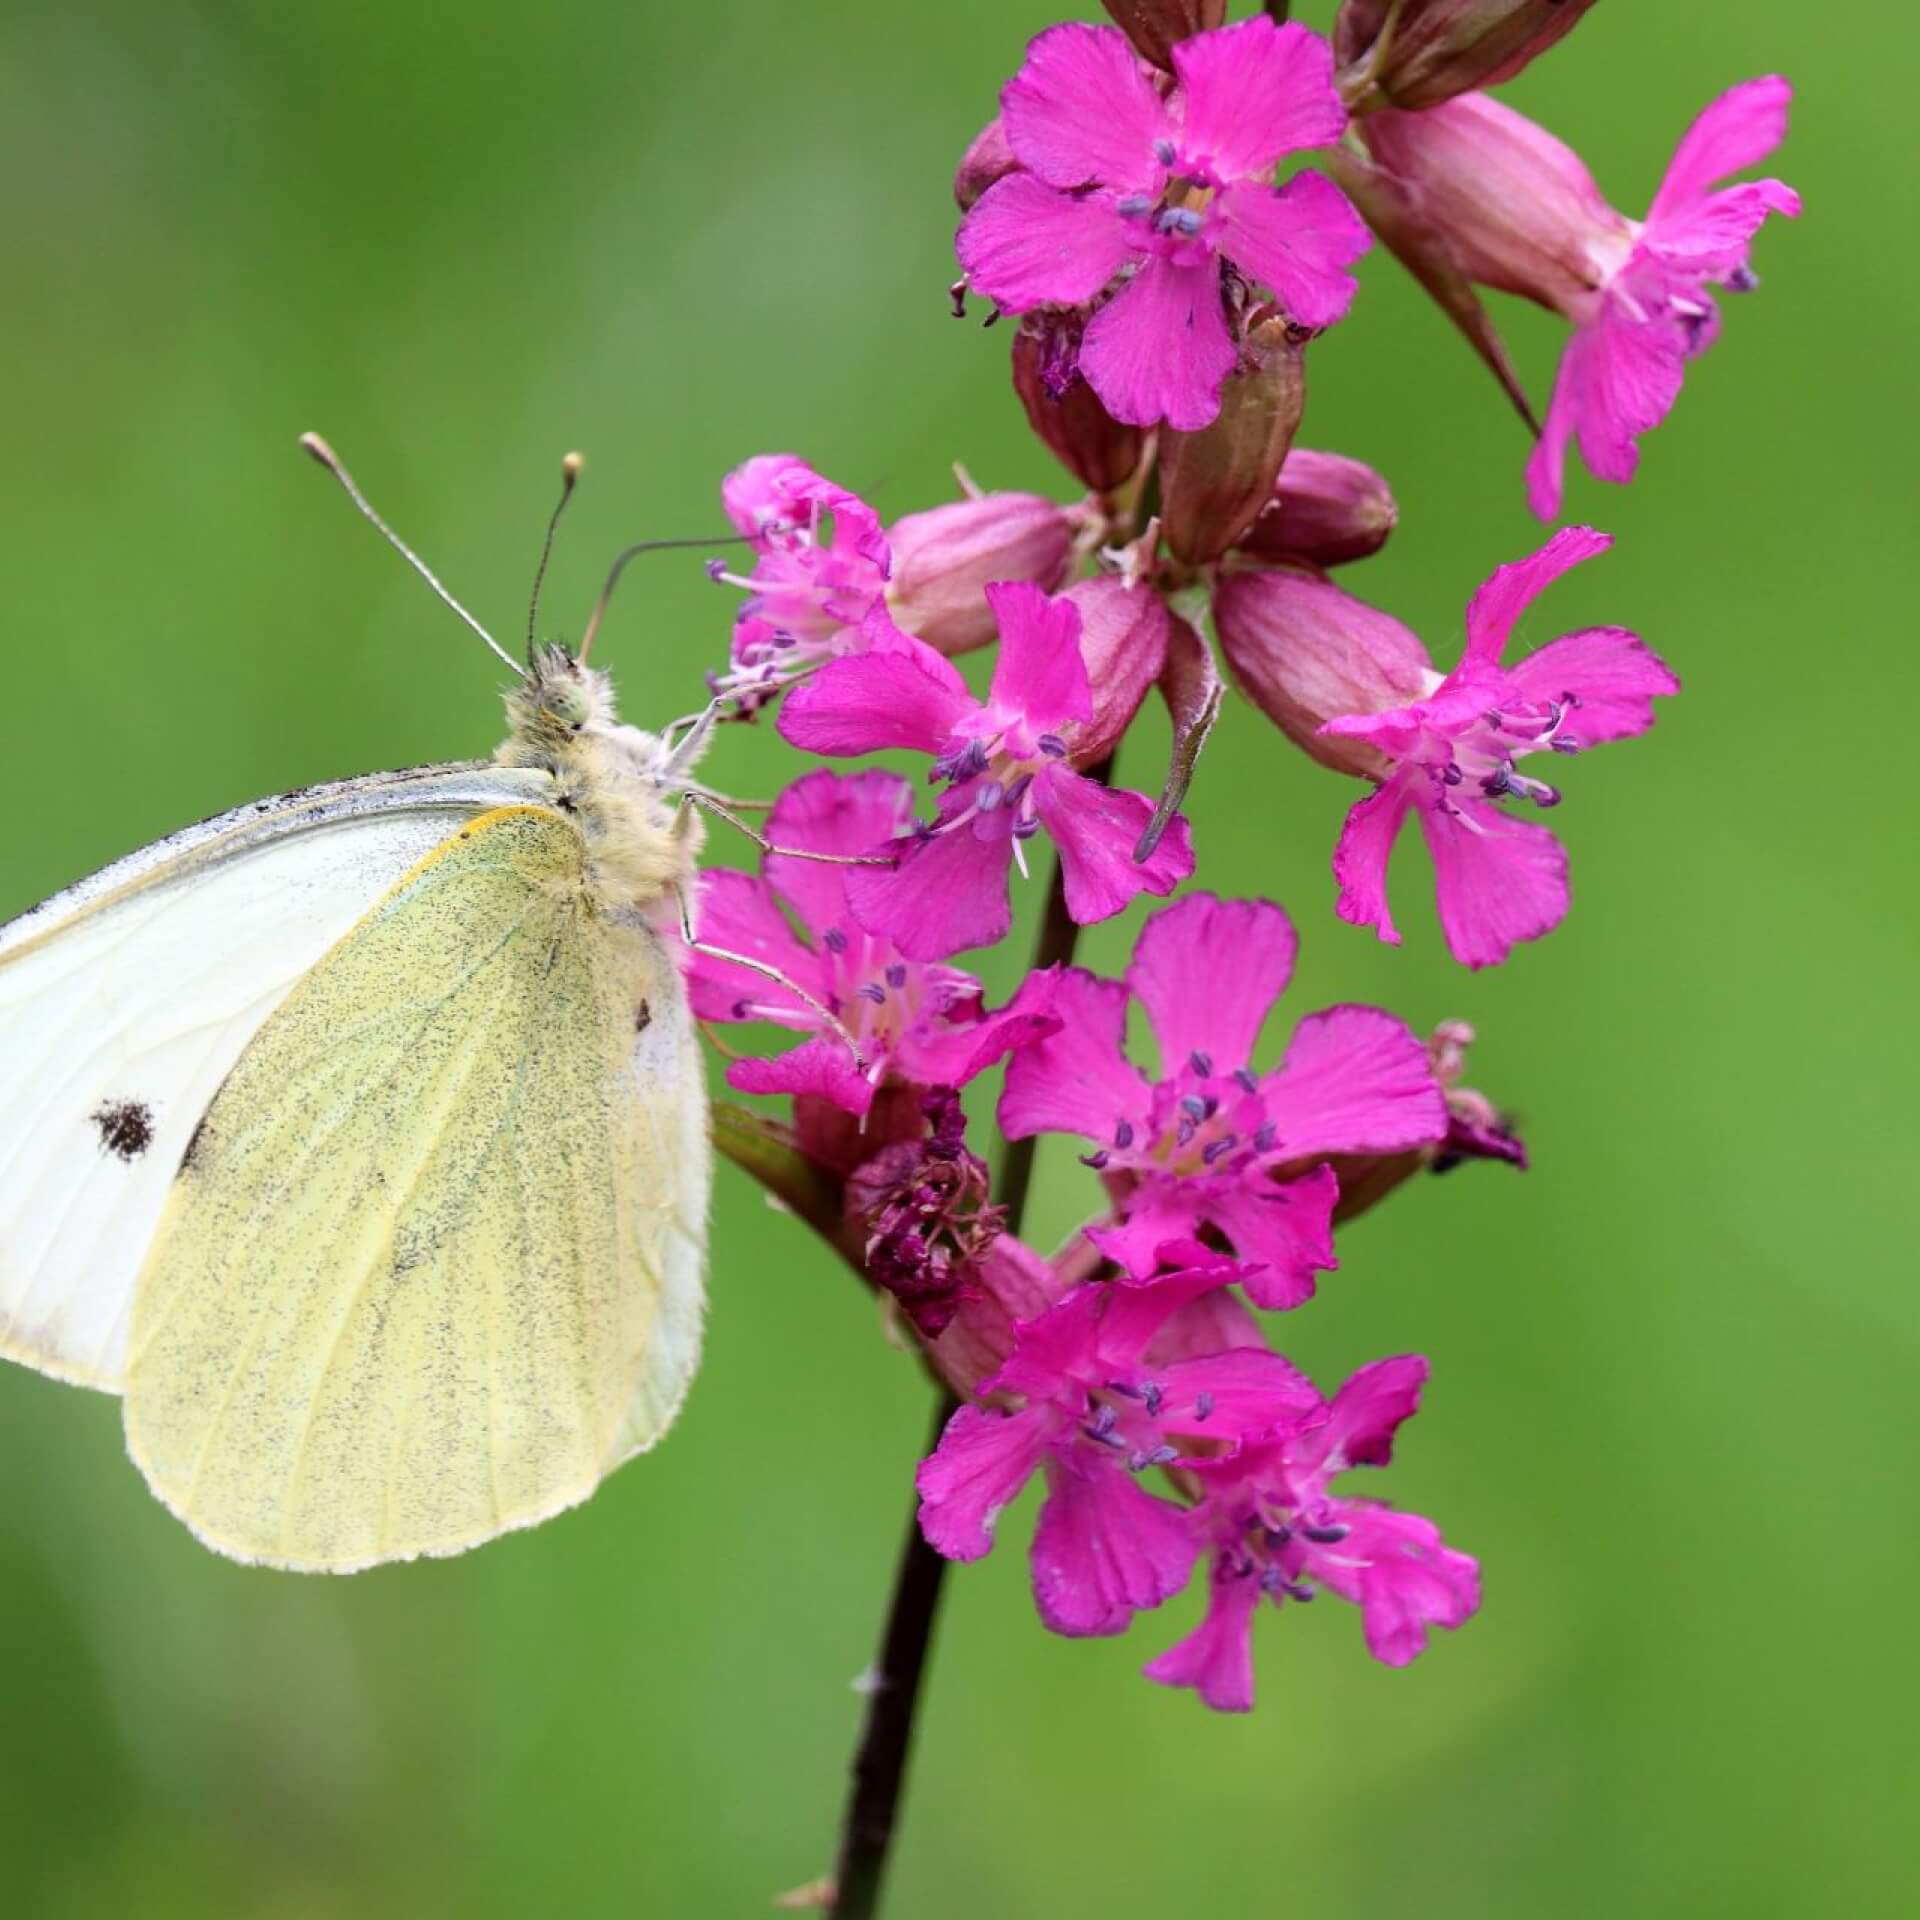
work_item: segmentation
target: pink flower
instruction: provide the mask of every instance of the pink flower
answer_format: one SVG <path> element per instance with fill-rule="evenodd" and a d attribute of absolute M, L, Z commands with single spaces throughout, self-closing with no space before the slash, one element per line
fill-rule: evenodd
<path fill-rule="evenodd" d="M 1541 435 L 1527 468 L 1528 496 L 1535 513 L 1550 522 L 1560 511 L 1565 451 L 1574 437 L 1590 470 L 1605 481 L 1628 482 L 1638 466 L 1637 437 L 1662 422 L 1679 394 L 1686 361 L 1705 351 L 1718 335 L 1719 316 L 1708 285 L 1744 293 L 1759 284 L 1748 265 L 1750 242 L 1768 214 L 1798 215 L 1801 202 L 1794 191 L 1775 178 L 1716 188 L 1715 183 L 1764 159 L 1784 139 L 1791 86 L 1772 75 L 1734 87 L 1709 105 L 1683 137 L 1648 214 L 1590 295 L 1571 314 L 1577 328 L 1564 353 Z"/>
<path fill-rule="evenodd" d="M 1035 1599 L 1046 1626 L 1065 1635 L 1106 1635 L 1123 1631 L 1134 1612 L 1156 1606 L 1188 1583 L 1196 1556 L 1196 1538 L 1184 1509 L 1144 1491 L 1138 1477 L 1148 1469 L 1182 1460 L 1190 1443 L 1236 1446 L 1299 1419 L 1320 1404 L 1311 1387 L 1284 1358 L 1260 1346 L 1236 1346 L 1194 1357 L 1149 1360 L 1148 1355 L 1174 1314 L 1235 1276 L 1232 1266 L 1214 1262 L 1164 1276 L 1145 1288 L 1084 1285 L 1017 1329 L 1014 1351 L 978 1391 L 1017 1402 L 1013 1412 L 974 1404 L 959 1409 L 917 1474 L 922 1532 L 948 1559 L 975 1560 L 990 1550 L 996 1517 L 1038 1469 L 1049 1485 L 1030 1550 Z"/>
<path fill-rule="evenodd" d="M 930 960 L 1001 939 L 1011 923 L 1007 876 L 1025 841 L 1045 827 L 1059 849 L 1069 913 L 1082 924 L 1113 916 L 1142 891 L 1164 895 L 1193 870 L 1186 824 L 1177 818 L 1146 864 L 1135 863 L 1132 852 L 1154 809 L 1144 796 L 1103 786 L 1074 771 L 1069 752 L 1076 734 L 1097 731 L 1099 718 L 1081 649 L 1082 613 L 1071 598 L 1050 598 L 1029 584 L 997 583 L 984 589 L 1001 631 L 1000 648 L 988 698 L 979 702 L 950 663 L 932 649 L 893 628 L 873 633 L 870 651 L 834 660 L 788 696 L 778 729 L 793 746 L 841 756 L 898 747 L 934 756 L 930 777 L 949 783 L 934 824 L 895 842 L 896 867 L 849 869 L 846 897 L 856 921 L 913 959 Z"/>
<path fill-rule="evenodd" d="M 1387 1465 L 1398 1424 L 1415 1411 L 1428 1369 L 1424 1358 L 1409 1355 L 1364 1366 L 1326 1403 L 1276 1434 L 1227 1456 L 1183 1461 L 1205 1488 L 1190 1522 L 1210 1557 L 1209 1608 L 1199 1629 L 1145 1667 L 1146 1676 L 1167 1685 L 1192 1687 L 1216 1710 L 1246 1711 L 1254 1704 L 1250 1628 L 1260 1599 L 1310 1601 L 1319 1586 L 1360 1607 L 1368 1650 L 1386 1665 L 1406 1666 L 1425 1648 L 1429 1626 L 1458 1628 L 1478 1609 L 1478 1563 L 1446 1545 L 1431 1521 L 1369 1501 L 1331 1496 L 1327 1482 L 1353 1467 Z"/>
<path fill-rule="evenodd" d="M 717 562 L 708 570 L 716 581 L 747 590 L 734 627 L 730 673 L 714 681 L 714 691 L 756 705 L 780 691 L 801 668 L 858 646 L 861 622 L 885 591 L 891 568 L 890 552 L 877 515 L 860 497 L 826 479 L 793 454 L 758 455 L 730 473 L 722 485 L 723 505 L 735 527 L 753 543 L 757 558 L 750 578 L 728 573 Z"/>
<path fill-rule="evenodd" d="M 1002 127 L 1019 168 L 989 186 L 963 221 L 955 245 L 973 286 L 1010 312 L 1091 304 L 1123 272 L 1127 282 L 1093 315 L 1081 343 L 1079 369 L 1117 421 L 1195 430 L 1213 421 L 1238 349 L 1226 310 L 1244 304 L 1248 282 L 1268 286 L 1294 320 L 1316 330 L 1341 318 L 1356 285 L 1345 269 L 1368 245 L 1367 231 L 1341 193 L 1320 174 L 1304 171 L 1276 190 L 1271 175 L 1282 155 L 1337 141 L 1346 127 L 1326 44 L 1304 28 L 1259 17 L 1185 39 L 1171 51 L 1177 89 L 1166 100 L 1116 28 L 1067 23 L 1040 34 L 1002 97 Z"/>
<path fill-rule="evenodd" d="M 711 578 L 746 591 L 734 628 L 730 672 L 713 680 L 713 691 L 751 708 L 765 703 L 820 661 L 885 643 L 892 621 L 949 654 L 988 644 L 994 624 L 981 590 L 986 579 L 1034 580 L 1050 590 L 1065 576 L 1082 516 L 1036 494 L 987 492 L 908 516 L 885 530 L 871 506 L 789 454 L 758 455 L 727 476 L 721 491 L 727 515 L 754 546 L 757 562 L 748 577 L 711 563 Z"/>
<path fill-rule="evenodd" d="M 1391 1152 L 1445 1138 L 1448 1116 L 1425 1046 L 1403 1023 L 1377 1008 L 1342 1004 L 1302 1020 L 1278 1069 L 1257 1075 L 1250 1062 L 1263 1023 L 1290 979 L 1298 941 L 1285 913 L 1270 902 L 1221 900 L 1202 892 L 1152 915 L 1143 928 L 1124 984 L 1076 969 L 1033 977 L 1012 1006 L 1051 1012 L 1058 1030 L 1014 1056 L 1000 1103 L 999 1123 L 1010 1139 L 1048 1130 L 1080 1134 L 1096 1143 L 1086 1162 L 1106 1176 L 1119 1215 L 1114 1226 L 1089 1229 L 1089 1238 L 1136 1279 L 1152 1274 L 1166 1244 L 1192 1237 L 1203 1223 L 1227 1236 L 1241 1260 L 1261 1263 L 1245 1280 L 1250 1298 L 1265 1307 L 1291 1308 L 1312 1296 L 1315 1271 L 1334 1268 L 1331 1221 L 1339 1183 L 1324 1159 L 1333 1154 Z M 1160 1048 L 1160 1079 L 1151 1082 L 1123 1053 L 1129 993 L 1140 1001 Z M 1304 1162 L 1311 1170 L 1281 1181 L 1274 1170 Z"/>
<path fill-rule="evenodd" d="M 1710 284 L 1742 292 L 1758 284 L 1746 264 L 1751 240 L 1769 213 L 1798 214 L 1799 197 L 1776 179 L 1715 188 L 1714 182 L 1762 160 L 1784 137 L 1791 88 L 1777 75 L 1736 86 L 1709 106 L 1683 138 L 1645 222 L 1633 221 L 1608 205 L 1579 156 L 1543 128 L 1485 94 L 1469 93 L 1419 112 L 1385 111 L 1362 122 L 1368 151 L 1406 214 L 1467 279 L 1531 298 L 1574 322 L 1542 433 L 1527 467 L 1528 499 L 1541 518 L 1553 519 L 1560 510 L 1565 452 L 1574 438 L 1595 475 L 1618 483 L 1632 479 L 1639 437 L 1663 420 L 1678 395 L 1686 362 L 1710 346 L 1719 328 Z"/>
<path fill-rule="evenodd" d="M 977 979 L 956 969 L 908 960 L 888 939 L 865 928 L 849 908 L 846 888 L 859 869 L 774 855 L 766 858 L 764 879 L 723 869 L 701 875 L 698 920 L 703 940 L 776 968 L 840 1018 L 868 1059 L 863 1075 L 842 1039 L 812 1006 L 760 974 L 697 952 L 690 957 L 689 986 L 695 1015 L 712 1022 L 766 1021 L 811 1036 L 801 1046 L 772 1058 L 737 1059 L 728 1065 L 727 1082 L 740 1091 L 822 1096 L 852 1114 L 866 1114 L 882 1081 L 958 1087 L 1016 1046 L 1050 1029 L 1045 1017 L 1028 1010 L 987 1014 Z M 788 786 L 769 815 L 768 834 L 774 844 L 831 854 L 860 854 L 885 841 L 912 817 L 912 787 L 902 778 L 876 770 L 845 777 L 820 769 Z"/>
<path fill-rule="evenodd" d="M 1410 811 L 1417 814 L 1435 865 L 1437 906 L 1451 953 L 1469 968 L 1497 964 L 1518 941 L 1539 937 L 1560 923 L 1569 905 L 1564 850 L 1551 831 L 1503 812 L 1497 801 L 1514 797 L 1546 808 L 1559 803 L 1558 789 L 1516 771 L 1517 759 L 1546 749 L 1566 753 L 1643 733 L 1653 723 L 1652 697 L 1679 691 L 1676 676 L 1634 634 L 1614 627 L 1569 632 L 1504 668 L 1500 659 L 1514 625 L 1538 594 L 1574 565 L 1607 549 L 1611 537 L 1586 527 L 1568 527 L 1527 559 L 1499 568 L 1476 593 L 1466 613 L 1467 647 L 1458 665 L 1415 702 L 1329 719 L 1322 732 L 1372 746 L 1384 759 L 1378 790 L 1352 807 L 1333 857 L 1341 917 L 1354 925 L 1372 925 L 1386 943 L 1399 942 L 1386 899 L 1387 856 Z"/>

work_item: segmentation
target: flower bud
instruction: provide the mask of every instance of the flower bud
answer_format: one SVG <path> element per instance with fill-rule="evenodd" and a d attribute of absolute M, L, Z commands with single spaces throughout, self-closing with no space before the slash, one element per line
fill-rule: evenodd
<path fill-rule="evenodd" d="M 1018 169 L 1019 165 L 1004 132 L 1001 120 L 997 116 L 986 125 L 970 144 L 956 171 L 953 182 L 954 197 L 964 213 L 999 179 Z"/>
<path fill-rule="evenodd" d="M 1337 716 L 1401 706 L 1421 697 L 1433 683 L 1429 658 L 1419 638 L 1398 622 L 1315 575 L 1299 571 L 1249 570 L 1228 573 L 1219 581 L 1214 598 L 1215 625 L 1224 654 L 1243 692 L 1300 748 L 1335 771 L 1382 779 L 1391 767 L 1369 742 L 1319 735 L 1320 725 Z"/>
<path fill-rule="evenodd" d="M 1044 312 L 1024 318 L 1014 336 L 1012 355 L 1013 385 L 1036 435 L 1083 485 L 1097 493 L 1108 494 L 1125 484 L 1139 468 L 1144 446 L 1142 429 L 1114 421 L 1076 367 L 1085 315 Z"/>
<path fill-rule="evenodd" d="M 1195 432 L 1166 431 L 1162 436 L 1159 468 L 1162 493 L 1161 516 L 1169 547 L 1176 557 L 1193 565 L 1218 559 L 1244 534 L 1272 499 L 1277 478 L 1304 410 L 1304 336 L 1283 315 L 1270 308 L 1248 328 L 1244 352 L 1251 364 L 1228 378 L 1222 390 L 1220 413 L 1210 425 Z"/>
<path fill-rule="evenodd" d="M 1029 581 L 1051 592 L 1064 577 L 1072 555 L 1074 518 L 1055 502 L 1030 493 L 996 492 L 908 515 L 887 529 L 893 564 L 885 599 L 895 623 L 950 656 L 987 645 L 997 629 L 983 592 L 988 582 Z"/>
<path fill-rule="evenodd" d="M 1397 504 L 1384 478 L 1363 462 L 1340 454 L 1294 447 L 1281 467 L 1272 499 L 1239 542 L 1239 552 L 1264 561 L 1300 560 L 1320 568 L 1365 558 L 1383 547 L 1397 520 Z"/>
<path fill-rule="evenodd" d="M 1139 54 L 1163 70 L 1171 70 L 1170 50 L 1174 44 L 1195 34 L 1222 26 L 1227 9 L 1227 0 L 1102 0 L 1105 10 L 1126 33 Z"/>
<path fill-rule="evenodd" d="M 1333 31 L 1340 86 L 1352 113 L 1363 114 L 1383 106 L 1417 110 L 1432 107 L 1468 91 L 1508 81 L 1569 32 L 1594 0 L 1403 0 L 1384 48 L 1379 45 L 1383 27 L 1394 10 L 1393 0 L 1344 0 Z"/>
<path fill-rule="evenodd" d="M 1081 581 L 1063 595 L 1078 607 L 1082 618 L 1081 647 L 1092 692 L 1094 713 L 1089 724 L 1069 728 L 1066 735 L 1071 763 L 1081 769 L 1103 760 L 1120 740 L 1165 666 L 1171 619 L 1157 592 L 1145 585 L 1129 586 L 1112 574 Z"/>
<path fill-rule="evenodd" d="M 1361 131 L 1376 167 L 1391 181 L 1412 216 L 1469 280 L 1525 297 L 1579 320 L 1597 288 L 1632 250 L 1629 222 L 1607 205 L 1579 156 L 1540 126 L 1483 94 L 1472 93 L 1423 112 L 1384 111 L 1368 116 Z"/>

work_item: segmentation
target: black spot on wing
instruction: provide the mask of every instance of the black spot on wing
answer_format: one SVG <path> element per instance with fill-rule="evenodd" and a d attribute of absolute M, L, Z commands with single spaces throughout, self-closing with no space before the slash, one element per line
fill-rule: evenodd
<path fill-rule="evenodd" d="M 153 1141 L 154 1127 L 151 1109 L 145 1102 L 127 1100 L 106 1101 L 89 1117 L 99 1134 L 102 1149 L 127 1163 L 131 1163 L 145 1153 Z"/>
<path fill-rule="evenodd" d="M 636 1011 L 635 1030 L 636 1034 L 645 1032 L 652 1023 L 651 1005 L 643 998 L 639 1003 Z"/>

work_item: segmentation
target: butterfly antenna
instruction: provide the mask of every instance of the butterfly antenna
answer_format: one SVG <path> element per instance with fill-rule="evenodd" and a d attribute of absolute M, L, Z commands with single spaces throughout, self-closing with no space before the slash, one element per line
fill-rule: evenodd
<path fill-rule="evenodd" d="M 619 579 L 630 561 L 645 553 L 663 550 L 709 548 L 719 545 L 744 543 L 748 536 L 737 534 L 704 538 L 673 538 L 638 543 L 627 548 L 616 557 L 590 616 L 578 650 L 578 659 L 585 661 Z"/>
<path fill-rule="evenodd" d="M 328 443 L 315 432 L 302 433 L 298 444 L 337 480 L 359 511 L 422 577 L 432 590 L 516 675 L 525 678 L 524 670 L 445 586 L 372 507 Z"/>
<path fill-rule="evenodd" d="M 528 660 L 533 657 L 537 616 L 542 588 L 550 560 L 559 523 L 571 499 L 584 463 L 583 456 L 575 450 L 563 455 L 561 493 L 548 522 L 531 594 L 527 626 Z"/>

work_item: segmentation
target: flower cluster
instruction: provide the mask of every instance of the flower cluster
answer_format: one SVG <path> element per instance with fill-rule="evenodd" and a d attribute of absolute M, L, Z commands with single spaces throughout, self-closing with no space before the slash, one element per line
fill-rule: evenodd
<path fill-rule="evenodd" d="M 1263 15 L 1225 26 L 1222 0 L 1108 0 L 1115 25 L 1060 24 L 1037 37 L 958 167 L 960 312 L 970 294 L 1013 317 L 1013 387 L 1035 433 L 1085 491 L 1077 500 L 979 490 L 894 520 L 789 453 L 748 459 L 721 489 L 752 563 L 711 573 L 743 594 L 714 712 L 741 720 L 769 710 L 782 743 L 831 760 L 910 755 L 919 772 L 819 767 L 794 778 L 770 809 L 763 869 L 702 880 L 690 993 L 706 1026 L 780 1029 L 779 1049 L 729 1056 L 729 1085 L 790 1106 L 729 1112 L 721 1141 L 863 1273 L 896 1330 L 962 1404 L 917 1476 L 926 1540 L 955 1560 L 985 1554 L 999 1514 L 1036 1475 L 1045 1485 L 1030 1552 L 1038 1612 L 1060 1634 L 1116 1634 L 1206 1573 L 1204 1618 L 1144 1671 L 1228 1711 L 1252 1705 L 1251 1627 L 1261 1602 L 1351 1601 L 1374 1657 L 1401 1666 L 1478 1607 L 1479 1569 L 1426 1519 L 1347 1492 L 1347 1472 L 1384 1466 L 1428 1379 L 1417 1354 L 1373 1362 L 1326 1396 L 1270 1345 L 1257 1312 L 1300 1310 L 1335 1269 L 1341 1226 L 1424 1172 L 1528 1157 L 1509 1120 L 1462 1079 L 1470 1028 L 1447 1021 L 1425 1039 L 1383 1008 L 1344 1003 L 1306 1014 L 1271 1054 L 1260 1037 L 1293 972 L 1299 936 L 1279 904 L 1188 888 L 1203 852 L 1181 809 L 1232 680 L 1271 735 L 1366 789 L 1344 815 L 1296 822 L 1329 849 L 1328 915 L 1397 945 L 1387 860 L 1411 816 L 1429 852 L 1444 943 L 1465 968 L 1495 967 L 1568 914 L 1566 852 L 1534 814 L 1560 802 L 1542 767 L 1648 730 L 1675 674 L 1624 625 L 1540 634 L 1533 603 L 1610 538 L 1578 524 L 1492 572 L 1447 560 L 1463 586 L 1484 574 L 1445 656 L 1332 577 L 1380 550 L 1399 520 L 1388 482 L 1357 458 L 1297 444 L 1312 340 L 1346 315 L 1371 234 L 1408 262 L 1525 406 L 1475 287 L 1527 294 L 1574 326 L 1526 481 L 1535 508 L 1557 514 L 1567 447 L 1618 481 L 1719 324 L 1708 288 L 1752 286 L 1747 249 L 1767 213 L 1798 210 L 1779 182 L 1724 185 L 1783 135 L 1785 82 L 1735 87 L 1687 135 L 1644 223 L 1614 213 L 1570 151 L 1485 93 L 1568 36 L 1591 0 L 1344 0 L 1331 42 Z M 1050 1255 L 1020 1237 L 1031 1142 L 1070 1139 L 1083 1171 L 1081 1225 Z M 1007 938 L 1026 878 L 1050 888 L 1035 964 L 999 1006 L 962 960 Z M 1123 979 L 1072 966 L 1072 929 L 1146 907 Z M 1173 723 L 1165 774 L 1122 785 L 1113 766 L 1156 690 Z M 996 1170 L 968 1144 L 968 1107 L 1011 1144 Z M 1155 1048 L 1150 1066 L 1129 1050 L 1134 1007 Z"/>

